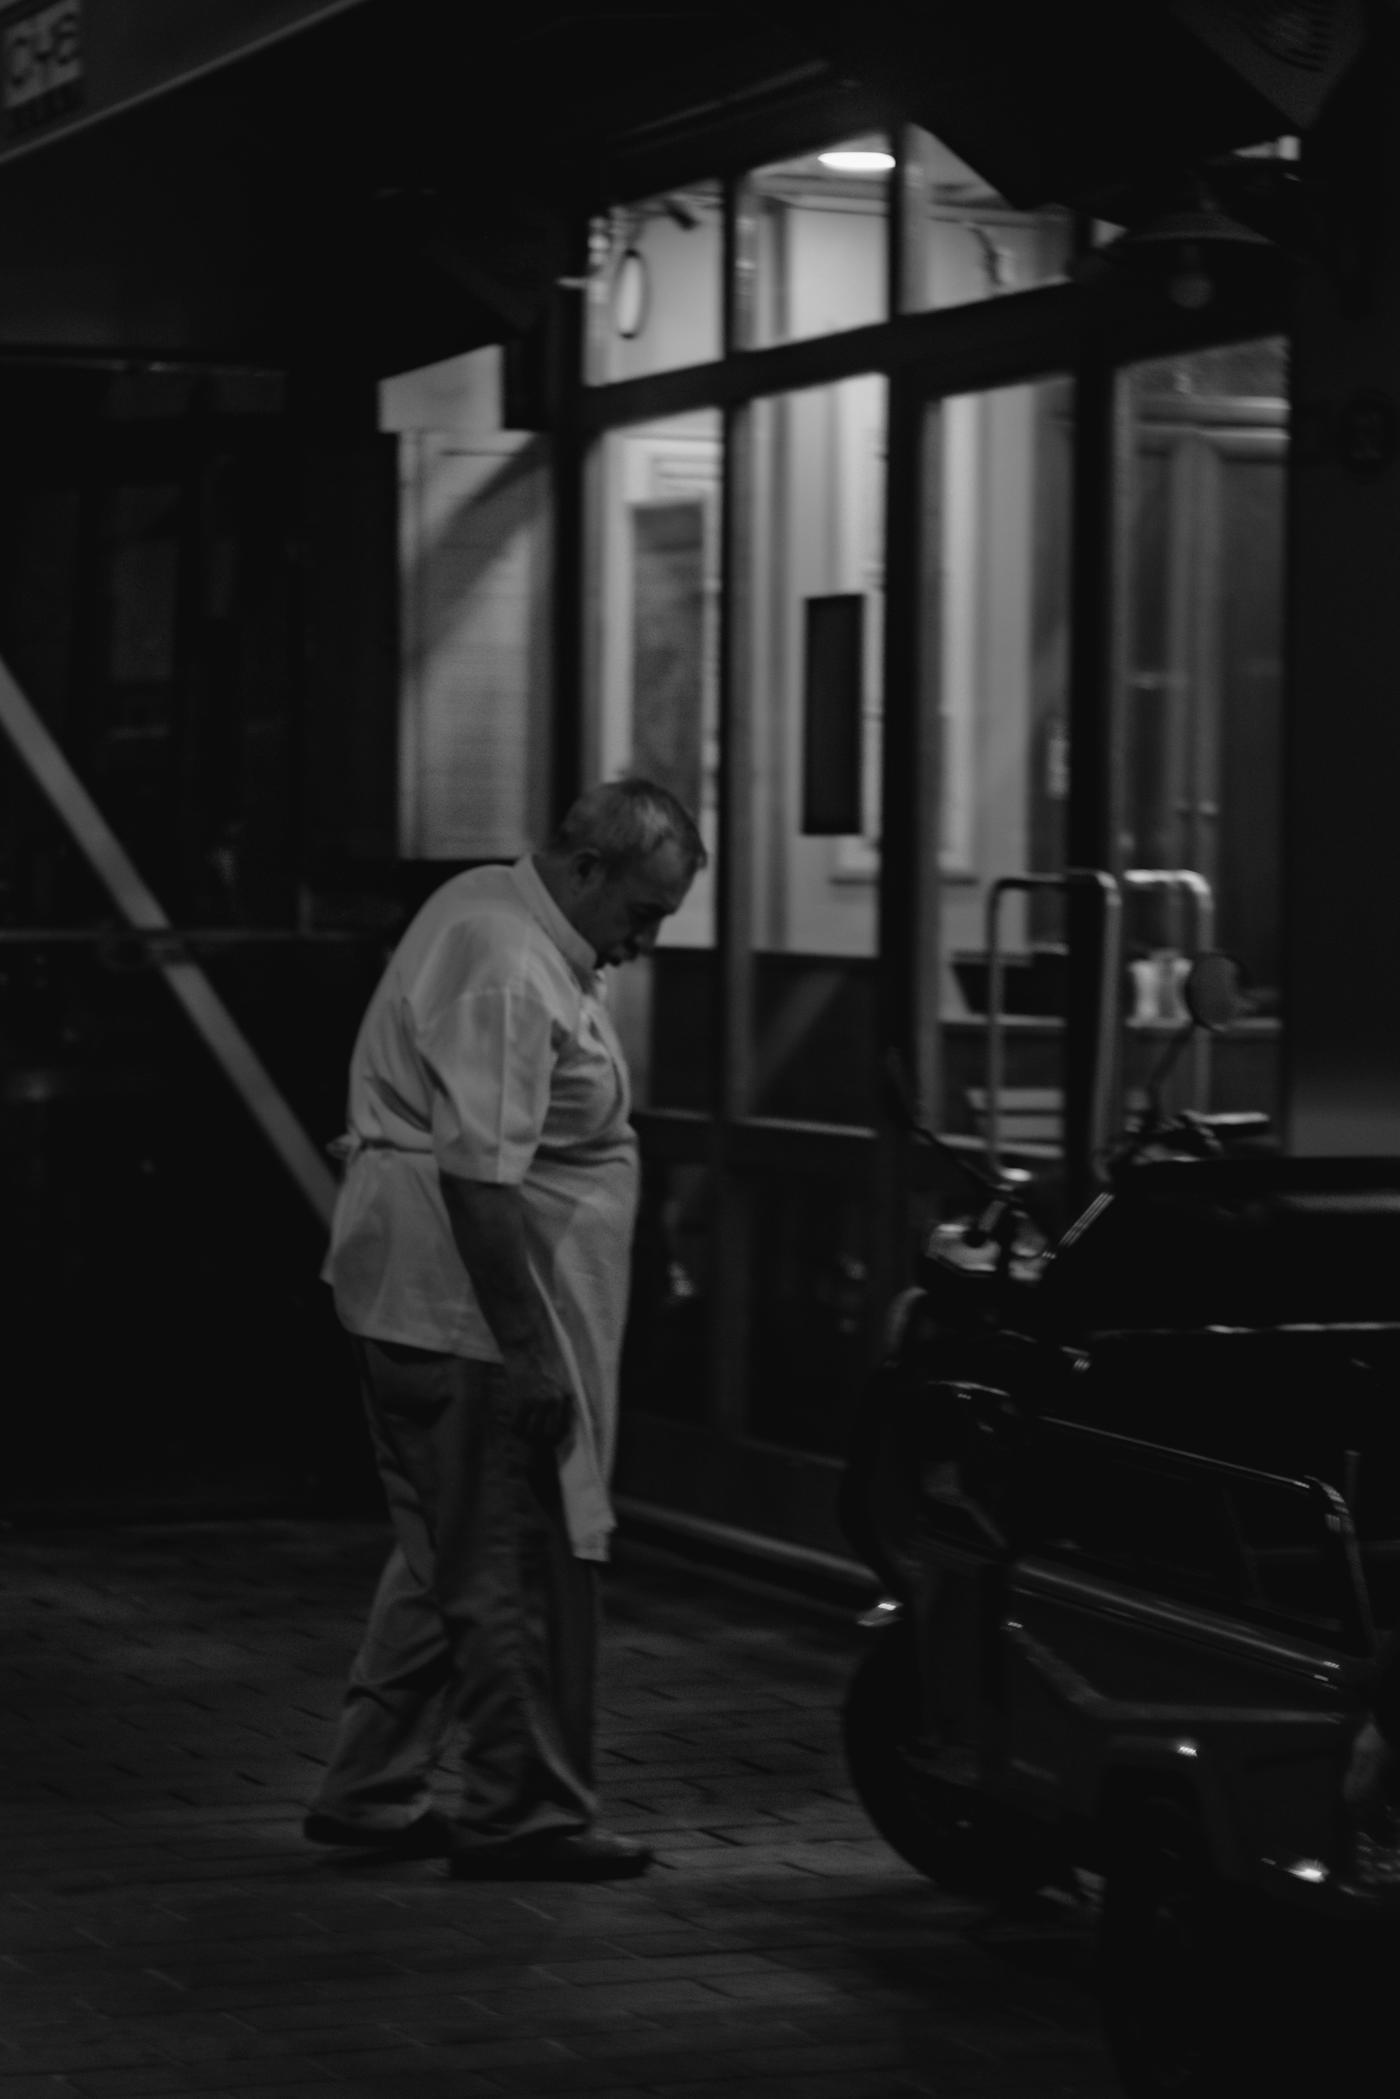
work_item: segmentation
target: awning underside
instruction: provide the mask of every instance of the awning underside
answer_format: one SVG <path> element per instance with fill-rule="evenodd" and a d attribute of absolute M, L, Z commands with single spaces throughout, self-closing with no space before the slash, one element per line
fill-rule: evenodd
<path fill-rule="evenodd" d="M 367 0 L 130 108 L 51 135 L 0 168 L 0 354 L 110 354 L 314 368 L 327 361 L 380 376 L 524 331 L 540 313 L 554 279 L 569 269 L 568 228 L 580 209 L 668 189 L 906 115 L 935 131 L 1016 203 L 1091 201 L 1156 168 L 1273 135 L 1281 125 L 1266 101 L 1157 7 L 1037 7 L 987 4 L 964 18 L 938 7 L 569 9 L 522 0 L 500 11 L 420 0 Z"/>

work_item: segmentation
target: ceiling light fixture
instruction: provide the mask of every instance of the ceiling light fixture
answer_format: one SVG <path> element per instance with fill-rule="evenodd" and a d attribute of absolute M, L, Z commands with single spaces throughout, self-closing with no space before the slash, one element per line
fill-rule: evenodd
<path fill-rule="evenodd" d="M 820 153 L 817 157 L 822 165 L 833 172 L 862 174 L 886 172 L 895 166 L 895 158 L 889 151 L 870 149 L 837 149 Z"/>

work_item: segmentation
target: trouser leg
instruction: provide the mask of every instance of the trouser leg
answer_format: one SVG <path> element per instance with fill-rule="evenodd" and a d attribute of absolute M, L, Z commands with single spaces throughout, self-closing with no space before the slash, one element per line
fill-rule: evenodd
<path fill-rule="evenodd" d="M 428 1777 L 451 1733 L 461 1745 L 463 1786 L 459 1822 L 463 1843 L 494 1843 L 588 1827 L 595 1811 L 591 1772 L 596 1641 L 596 1571 L 570 1552 L 553 1454 L 534 1455 L 511 1428 L 500 1366 L 361 1341 L 372 1429 L 397 1539 L 354 1670 L 322 1803 L 329 1812 L 402 1818 L 425 1805 Z"/>
<path fill-rule="evenodd" d="M 594 1819 L 593 1756 L 595 1670 L 598 1632 L 596 1568 L 572 1555 L 560 1503 L 557 1463 L 552 1452 L 532 1454 L 508 1431 L 500 1440 L 502 1491 L 494 1497 L 483 1552 L 474 1568 L 461 1570 L 448 1591 L 473 1622 L 464 1628 L 458 1712 L 463 1744 L 460 1839 L 478 1845 L 586 1829 Z"/>
<path fill-rule="evenodd" d="M 381 1423 L 385 1413 L 406 1408 L 430 1415 L 453 1404 L 449 1359 L 414 1350 L 373 1350 L 356 1343 L 365 1411 L 395 1539 L 379 1581 L 349 1680 L 329 1763 L 312 1806 L 317 1811 L 370 1828 L 393 1829 L 413 1820 L 430 1805 L 431 1780 L 449 1727 L 452 1684 L 452 1647 L 435 1592 L 435 1553 L 427 1514 Z"/>

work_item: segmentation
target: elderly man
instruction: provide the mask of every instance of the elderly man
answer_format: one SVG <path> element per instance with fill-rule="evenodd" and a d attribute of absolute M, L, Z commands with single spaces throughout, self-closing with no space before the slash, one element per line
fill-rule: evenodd
<path fill-rule="evenodd" d="M 373 1442 L 395 1535 L 351 1677 L 327 1772 L 303 1828 L 308 1839 L 408 1856 L 446 1855 L 454 1877 L 605 1879 L 643 1872 L 650 1854 L 597 1826 L 592 1761 L 597 1569 L 613 1522 L 607 1497 L 638 1172 L 625 1065 L 603 1002 L 601 969 L 647 955 L 706 857 L 694 820 L 664 788 L 631 778 L 592 789 L 575 804 L 544 852 L 455 876 L 433 895 L 411 923 L 368 1007 L 351 1059 L 345 1172 L 326 1267 L 340 1319 L 355 1339 Z M 461 1798 L 450 1820 L 429 1805 L 432 1772 L 450 1745 L 460 1751 Z"/>

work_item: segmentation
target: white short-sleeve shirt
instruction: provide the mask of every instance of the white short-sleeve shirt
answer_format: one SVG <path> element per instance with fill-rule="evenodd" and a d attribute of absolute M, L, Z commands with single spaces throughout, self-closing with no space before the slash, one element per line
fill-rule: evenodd
<path fill-rule="evenodd" d="M 605 1491 L 615 1442 L 616 1396 L 637 1189 L 637 1160 L 625 1063 L 604 1003 L 593 950 L 569 924 L 528 858 L 455 876 L 429 899 L 407 929 L 366 1011 L 351 1058 L 346 1175 L 339 1194 L 325 1269 L 342 1323 L 353 1333 L 491 1361 L 500 1358 L 452 1236 L 438 1171 L 522 1190 L 530 1262 L 579 1400 L 579 1428 L 562 1469 L 575 1549 L 597 1558 L 611 1520 Z"/>

